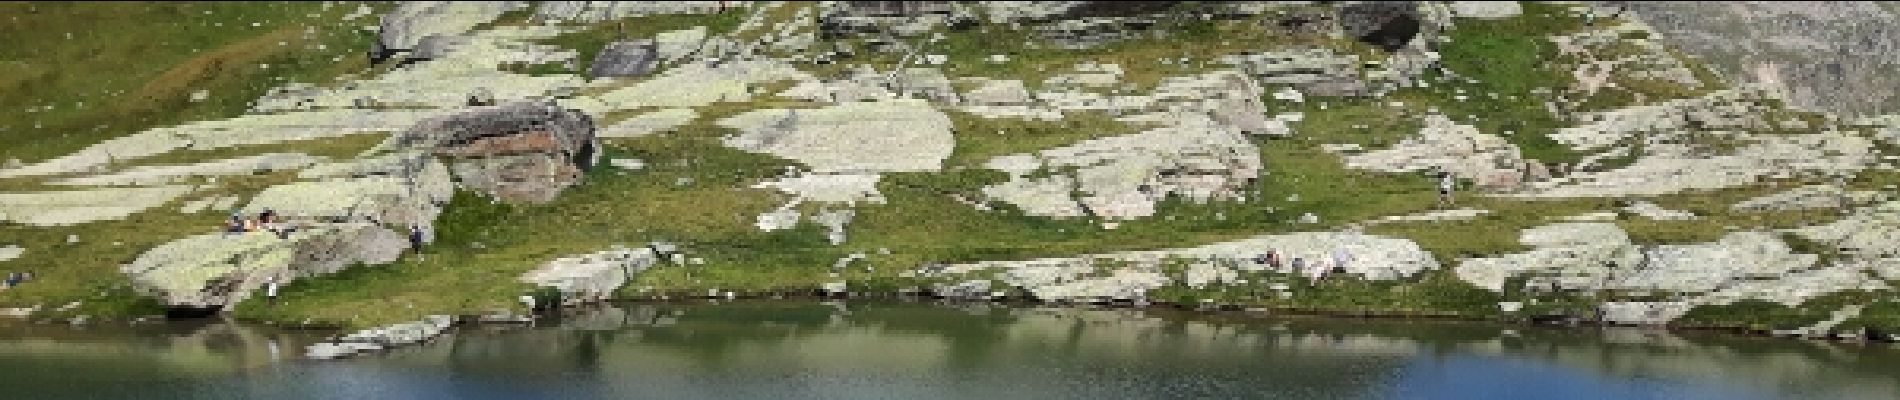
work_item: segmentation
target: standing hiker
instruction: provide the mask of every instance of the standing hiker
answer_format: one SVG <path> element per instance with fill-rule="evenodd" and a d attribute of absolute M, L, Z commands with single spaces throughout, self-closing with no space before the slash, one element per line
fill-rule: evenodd
<path fill-rule="evenodd" d="M 274 277 L 268 277 L 266 281 L 266 294 L 267 304 L 273 308 L 277 303 L 277 297 L 279 289 L 279 283 L 277 278 L 273 276 Z"/>
<path fill-rule="evenodd" d="M 1439 187 L 1440 203 L 1441 206 L 1449 206 L 1453 205 L 1452 191 L 1455 186 L 1455 180 L 1452 174 L 1446 170 L 1441 173 L 1441 179 Z"/>
<path fill-rule="evenodd" d="M 422 257 L 421 248 L 425 241 L 425 235 L 419 225 L 412 225 L 408 236 L 410 247 L 410 249 L 419 260 Z"/>

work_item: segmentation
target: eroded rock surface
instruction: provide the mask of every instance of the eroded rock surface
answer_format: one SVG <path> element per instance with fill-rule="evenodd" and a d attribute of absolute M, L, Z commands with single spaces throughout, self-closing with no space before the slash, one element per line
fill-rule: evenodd
<path fill-rule="evenodd" d="M 1257 237 L 1190 248 L 1116 253 L 1016 261 L 996 261 L 928 267 L 915 271 L 919 276 L 950 278 L 949 282 L 938 287 L 938 293 L 979 292 L 971 288 L 990 288 L 988 281 L 1023 290 L 1039 299 L 1077 301 L 1143 300 L 1149 291 L 1183 278 L 1202 285 L 1225 282 L 1233 271 L 1273 271 L 1283 273 L 1303 273 L 1291 269 L 1290 263 L 1283 263 L 1277 267 L 1263 263 L 1263 255 L 1270 251 L 1278 252 L 1285 260 L 1299 258 L 1313 262 L 1337 263 L 1343 254 L 1344 263 L 1334 264 L 1347 272 L 1367 279 L 1384 280 L 1404 278 L 1440 266 L 1434 258 L 1411 241 L 1349 232 L 1312 232 Z M 1164 273 L 1162 266 L 1171 263 L 1186 265 L 1193 275 L 1173 279 Z"/>
<path fill-rule="evenodd" d="M 282 285 L 301 278 L 333 273 L 352 264 L 380 264 L 394 261 L 409 246 L 403 235 L 374 224 L 365 223 L 327 224 L 300 230 L 285 238 L 266 232 L 202 234 L 170 242 L 148 251 L 122 269 L 132 280 L 135 287 L 154 295 L 169 307 L 216 308 L 241 302 L 273 278 Z"/>
<path fill-rule="evenodd" d="M 426 149 L 434 155 L 445 158 L 461 184 L 508 202 L 544 203 L 552 200 L 565 188 L 578 184 L 585 173 L 597 163 L 600 151 L 591 117 L 581 112 L 560 108 L 551 104 L 524 102 L 501 106 L 478 108 L 451 116 L 430 119 L 391 139 L 392 146 L 400 148 Z"/>

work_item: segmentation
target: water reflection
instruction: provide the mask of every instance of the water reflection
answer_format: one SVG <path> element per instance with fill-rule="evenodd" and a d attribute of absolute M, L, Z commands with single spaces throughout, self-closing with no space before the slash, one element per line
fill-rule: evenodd
<path fill-rule="evenodd" d="M 540 328 L 502 331 L 463 330 L 434 345 L 402 350 L 387 356 L 338 362 L 280 359 L 311 340 L 311 336 L 227 324 L 74 330 L 61 327 L 0 327 L 0 384 L 47 393 L 128 398 L 267 397 L 320 398 L 516 398 L 520 397 L 657 398 L 805 397 L 810 398 L 1043 398 L 1214 397 L 1283 398 L 1897 398 L 1900 390 L 1900 352 L 1889 345 L 1852 345 L 1627 329 L 1546 329 L 1475 323 L 1320 319 L 1277 319 L 1178 312 L 873 303 L 741 302 L 722 304 L 633 304 L 582 312 Z"/>

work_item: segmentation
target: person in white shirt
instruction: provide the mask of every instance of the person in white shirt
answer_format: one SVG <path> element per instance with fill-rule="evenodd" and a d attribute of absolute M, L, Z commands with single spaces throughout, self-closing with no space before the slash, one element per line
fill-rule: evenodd
<path fill-rule="evenodd" d="M 1441 181 L 1439 186 L 1440 202 L 1440 206 L 1449 206 L 1453 205 L 1453 199 L 1451 193 L 1456 184 L 1452 174 L 1448 172 L 1441 172 Z"/>
<path fill-rule="evenodd" d="M 275 277 L 269 277 L 266 281 L 266 293 L 267 303 L 271 306 L 275 306 L 277 303 L 277 297 L 279 289 L 278 279 Z"/>

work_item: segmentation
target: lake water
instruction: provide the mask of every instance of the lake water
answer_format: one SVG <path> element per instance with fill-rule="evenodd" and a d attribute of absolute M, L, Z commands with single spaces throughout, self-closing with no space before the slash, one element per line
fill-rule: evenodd
<path fill-rule="evenodd" d="M 1847 344 L 1632 329 L 1540 328 L 1481 323 L 1255 317 L 1168 311 L 1106 310 L 894 303 L 738 302 L 721 304 L 627 304 L 572 316 L 531 329 L 464 329 L 431 344 L 358 359 L 325 361 L 299 359 L 301 347 L 317 338 L 311 334 L 221 323 L 67 326 L 0 325 L 0 398 L 41 399 L 88 398 L 184 399 L 189 398 L 354 399 L 689 398 L 1052 399 L 1156 398 L 1423 399 L 1900 399 L 1900 350 L 1889 344 Z"/>

